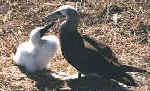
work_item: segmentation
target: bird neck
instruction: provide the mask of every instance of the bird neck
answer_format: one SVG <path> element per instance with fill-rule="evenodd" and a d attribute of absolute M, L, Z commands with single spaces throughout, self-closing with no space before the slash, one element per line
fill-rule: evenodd
<path fill-rule="evenodd" d="M 71 14 L 71 15 L 67 17 L 67 23 L 70 24 L 70 23 L 76 25 L 79 23 L 80 17 L 78 13 L 77 12 L 73 12 L 73 14 Z"/>
<path fill-rule="evenodd" d="M 39 38 L 30 38 L 29 42 L 34 46 L 36 47 L 40 47 L 41 41 L 43 41 Z"/>
<path fill-rule="evenodd" d="M 67 26 L 73 26 L 71 27 L 76 28 L 79 22 L 80 18 L 80 17 L 77 11 L 72 11 L 70 15 L 70 13 L 68 13 L 66 23 Z"/>

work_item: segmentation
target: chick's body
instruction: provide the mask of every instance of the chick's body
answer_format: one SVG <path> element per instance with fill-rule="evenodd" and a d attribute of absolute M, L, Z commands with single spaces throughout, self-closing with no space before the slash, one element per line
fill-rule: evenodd
<path fill-rule="evenodd" d="M 38 70 L 42 70 L 42 69 L 46 68 L 47 65 L 50 59 L 53 57 L 57 50 L 58 49 L 59 41 L 57 37 L 53 35 L 48 35 L 50 36 L 45 36 L 41 38 L 37 41 L 35 42 L 34 40 L 34 42 L 29 39 L 29 41 L 27 41 L 19 45 L 18 49 L 17 47 L 16 55 L 14 56 L 14 60 L 16 64 L 23 66 L 25 66 L 26 69 L 31 72 Z"/>

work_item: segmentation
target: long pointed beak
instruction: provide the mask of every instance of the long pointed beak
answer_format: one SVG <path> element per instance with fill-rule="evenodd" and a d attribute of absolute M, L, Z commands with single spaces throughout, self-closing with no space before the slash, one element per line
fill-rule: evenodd
<path fill-rule="evenodd" d="M 41 28 L 40 35 L 41 33 L 40 37 L 42 37 L 47 31 L 48 33 L 48 29 L 50 29 L 55 23 L 56 22 L 51 22 L 53 23 L 46 25 L 42 30 Z"/>
<path fill-rule="evenodd" d="M 42 20 L 48 22 L 49 22 L 56 19 L 63 17 L 64 17 L 60 11 L 55 11 L 51 13 Z"/>

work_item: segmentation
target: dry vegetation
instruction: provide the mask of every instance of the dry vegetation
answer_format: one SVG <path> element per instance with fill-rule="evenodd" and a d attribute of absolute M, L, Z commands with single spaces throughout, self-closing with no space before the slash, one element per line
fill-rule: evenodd
<path fill-rule="evenodd" d="M 12 57 L 19 43 L 23 42 L 23 41 L 27 40 L 29 34 L 31 30 L 37 26 L 43 25 L 42 21 L 41 23 L 42 18 L 50 12 L 55 10 L 58 6 L 66 4 L 72 5 L 76 7 L 78 4 L 78 9 L 80 13 L 81 17 L 81 23 L 79 29 L 82 35 L 87 35 L 110 46 L 117 57 L 120 61 L 120 63 L 129 65 L 145 69 L 150 71 L 150 41 L 149 37 L 150 31 L 150 0 L 81 0 L 82 2 L 75 0 L 0 0 L 0 63 L 0 91 L 60 91 L 67 87 L 71 88 L 73 90 L 63 90 L 66 91 L 131 91 L 150 91 L 150 77 L 147 75 L 143 75 L 139 73 L 130 73 L 135 80 L 141 84 L 137 87 L 132 87 L 120 85 L 116 82 L 99 79 L 100 80 L 94 80 L 86 81 L 88 80 L 75 81 L 77 80 L 69 81 L 61 80 L 53 76 L 50 70 L 58 73 L 63 72 L 69 75 L 74 75 L 77 73 L 75 69 L 68 64 L 63 57 L 60 52 L 49 62 L 48 69 L 49 71 L 40 72 L 33 74 L 23 72 L 13 62 Z M 114 4 L 123 9 L 123 12 L 119 13 L 121 15 L 117 24 L 112 21 L 112 14 L 107 13 L 103 13 L 106 7 L 110 7 L 108 5 Z M 50 30 L 49 34 L 58 34 L 58 30 L 59 24 L 61 20 L 59 20 L 57 24 Z M 62 76 L 58 78 L 63 78 Z"/>

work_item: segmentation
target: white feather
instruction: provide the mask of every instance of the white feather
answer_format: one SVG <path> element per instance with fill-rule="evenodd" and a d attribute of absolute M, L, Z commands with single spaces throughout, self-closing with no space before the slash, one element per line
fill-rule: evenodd
<path fill-rule="evenodd" d="M 33 30 L 31 31 L 33 32 L 31 32 L 29 41 L 27 41 L 19 45 L 19 47 L 17 49 L 15 56 L 13 57 L 13 61 L 14 60 L 16 64 L 20 65 L 25 66 L 25 67 L 29 72 L 33 72 L 37 70 L 41 70 L 45 68 L 46 68 L 47 65 L 50 59 L 53 58 L 53 57 L 58 49 L 59 43 L 59 39 L 55 36 L 53 35 L 45 36 L 40 39 L 40 34 L 39 30 L 42 28 L 37 28 Z"/>

